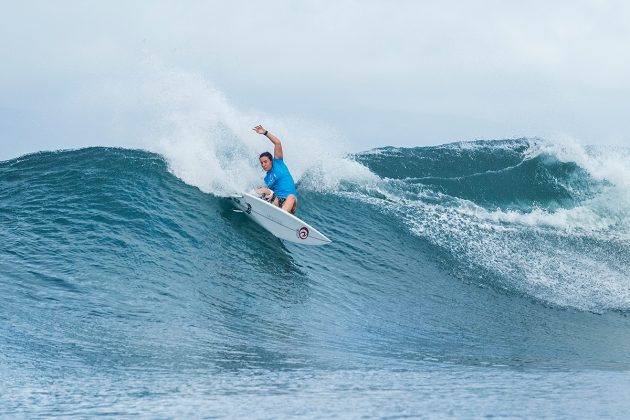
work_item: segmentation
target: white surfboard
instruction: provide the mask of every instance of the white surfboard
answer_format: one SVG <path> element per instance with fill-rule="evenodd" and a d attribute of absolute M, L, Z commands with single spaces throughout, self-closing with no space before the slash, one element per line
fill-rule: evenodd
<path fill-rule="evenodd" d="M 327 237 L 311 226 L 292 214 L 285 211 L 250 193 L 244 193 L 242 194 L 235 194 L 230 197 L 235 204 L 237 208 L 247 215 L 257 223 L 277 237 L 292 242 L 307 245 L 323 245 L 331 242 Z"/>

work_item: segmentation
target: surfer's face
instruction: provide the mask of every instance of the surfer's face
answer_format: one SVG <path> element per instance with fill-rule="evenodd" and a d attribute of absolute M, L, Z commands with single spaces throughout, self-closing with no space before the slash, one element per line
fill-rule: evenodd
<path fill-rule="evenodd" d="M 266 171 L 270 171 L 272 167 L 272 163 L 270 159 L 268 157 L 264 156 L 259 159 L 259 160 L 263 169 Z"/>

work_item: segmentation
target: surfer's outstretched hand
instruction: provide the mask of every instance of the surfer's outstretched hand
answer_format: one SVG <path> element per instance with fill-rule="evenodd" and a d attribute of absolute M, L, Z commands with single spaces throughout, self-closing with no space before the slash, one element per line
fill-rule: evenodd
<path fill-rule="evenodd" d="M 268 131 L 261 125 L 257 125 L 253 130 L 257 132 L 259 134 L 263 134 Z"/>

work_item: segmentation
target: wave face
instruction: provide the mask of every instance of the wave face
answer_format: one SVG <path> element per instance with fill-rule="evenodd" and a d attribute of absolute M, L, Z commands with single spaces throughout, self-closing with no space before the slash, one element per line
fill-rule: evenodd
<path fill-rule="evenodd" d="M 307 169 L 299 180 L 300 216 L 334 240 L 330 246 L 310 248 L 280 242 L 233 209 L 227 198 L 205 193 L 174 176 L 162 155 L 137 150 L 98 148 L 32 154 L 0 163 L 0 278 L 3 300 L 0 310 L 0 374 L 9 379 L 0 388 L 5 397 L 2 414 L 191 414 L 190 407 L 201 407 L 210 415 L 296 415 L 301 409 L 288 401 L 286 395 L 308 397 L 310 413 L 330 416 L 350 400 L 360 414 L 373 415 L 431 413 L 429 393 L 469 401 L 469 388 L 479 376 L 509 389 L 514 369 L 525 373 L 516 381 L 527 389 L 555 388 L 570 378 L 540 372 L 573 372 L 578 401 L 593 398 L 587 383 L 616 384 L 615 389 L 628 389 L 620 378 L 580 376 L 584 369 L 605 372 L 629 370 L 630 362 L 627 312 L 630 308 L 630 160 L 627 152 L 564 147 L 533 140 L 479 141 L 410 149 L 385 147 Z M 430 390 L 422 385 L 429 377 L 452 385 Z M 396 406 L 363 396 L 375 393 L 388 400 L 410 401 Z M 244 394 L 251 397 L 253 411 L 242 411 Z M 510 415 L 514 401 L 493 411 Z M 587 405 L 574 404 L 570 409 L 582 414 Z M 531 407 L 530 416 L 545 414 Z"/>

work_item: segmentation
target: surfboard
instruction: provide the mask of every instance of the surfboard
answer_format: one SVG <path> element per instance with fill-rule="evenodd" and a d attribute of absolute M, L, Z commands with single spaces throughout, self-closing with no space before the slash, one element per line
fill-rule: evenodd
<path fill-rule="evenodd" d="M 305 245 L 324 245 L 331 242 L 327 237 L 311 226 L 294 215 L 287 212 L 250 193 L 244 193 L 240 194 L 233 194 L 230 198 L 234 203 L 237 208 L 258 224 L 277 237 L 284 240 Z"/>

